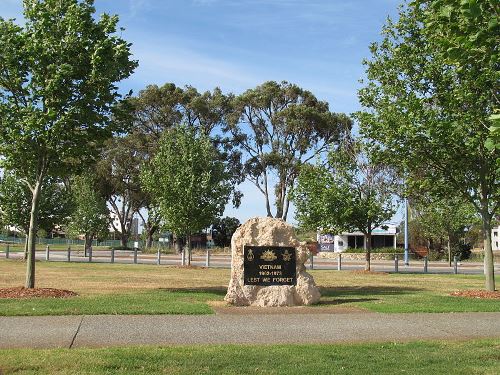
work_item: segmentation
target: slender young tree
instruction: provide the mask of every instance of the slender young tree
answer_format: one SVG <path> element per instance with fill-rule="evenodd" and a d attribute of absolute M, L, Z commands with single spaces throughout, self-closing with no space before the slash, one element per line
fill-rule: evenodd
<path fill-rule="evenodd" d="M 83 234 L 85 239 L 85 253 L 87 254 L 92 244 L 93 237 L 101 237 L 105 236 L 109 233 L 110 217 L 105 198 L 100 194 L 99 189 L 94 177 L 86 175 L 74 177 L 71 186 L 73 200 L 74 210 L 67 226 L 67 231 L 75 236 Z"/>
<path fill-rule="evenodd" d="M 319 228 L 323 231 L 338 233 L 356 230 L 364 234 L 364 246 L 366 255 L 365 270 L 370 270 L 371 264 L 372 233 L 374 229 L 381 226 L 393 216 L 396 210 L 393 194 L 395 190 L 396 179 L 390 168 L 383 164 L 371 161 L 364 151 L 361 143 L 348 143 L 339 150 L 329 154 L 327 165 L 309 166 L 305 167 L 299 176 L 297 186 L 293 193 L 294 199 L 297 209 L 297 218 L 299 223 L 304 229 L 315 230 Z"/>
<path fill-rule="evenodd" d="M 242 171 L 239 153 L 223 133 L 222 129 L 225 123 L 225 116 L 229 110 L 232 96 L 223 94 L 219 88 L 202 93 L 198 92 L 194 87 L 188 86 L 181 88 L 170 82 L 162 86 L 149 85 L 136 96 L 128 98 L 124 104 L 126 116 L 121 116 L 119 120 L 125 122 L 126 127 L 131 129 L 128 136 L 117 144 L 121 150 L 115 154 L 107 153 L 104 158 L 105 162 L 110 156 L 117 157 L 112 162 L 115 167 L 107 169 L 103 178 L 109 180 L 111 184 L 117 187 L 117 192 L 122 191 L 118 195 L 127 207 L 131 198 L 135 198 L 138 204 L 136 211 L 142 221 L 146 237 L 146 247 L 152 242 L 153 235 L 160 227 L 160 216 L 150 196 L 141 186 L 137 187 L 134 181 L 137 181 L 138 171 L 145 167 L 156 154 L 161 136 L 183 124 L 199 133 L 210 137 L 213 145 L 218 149 L 220 159 L 231 169 L 231 180 L 235 186 L 242 181 Z M 234 206 L 238 206 L 242 194 L 234 188 L 232 198 Z M 137 193 L 127 195 L 123 193 L 131 188 Z M 119 212 L 114 212 L 117 217 L 126 217 Z M 122 206 L 110 202 L 111 206 L 118 208 Z M 112 178 L 114 173 L 118 179 Z M 126 179 L 131 182 L 125 184 Z M 177 239 L 176 244 L 182 242 Z"/>
<path fill-rule="evenodd" d="M 0 19 L 0 124 L 0 151 L 2 167 L 15 172 L 29 188 L 32 193 L 29 234 L 29 251 L 25 286 L 32 289 L 35 285 L 35 239 L 38 226 L 39 205 L 47 177 L 69 175 L 93 160 L 102 141 L 111 136 L 114 129 L 109 122 L 112 107 L 119 97 L 116 83 L 129 76 L 137 64 L 130 59 L 130 45 L 116 34 L 118 17 L 104 14 L 97 21 L 94 16 L 93 0 L 23 0 L 25 23 L 21 27 L 10 20 Z"/>
<path fill-rule="evenodd" d="M 371 45 L 372 58 L 366 62 L 368 81 L 359 93 L 360 101 L 366 110 L 358 115 L 362 134 L 373 141 L 373 146 L 385 161 L 397 167 L 407 176 L 409 188 L 418 191 L 425 191 L 439 197 L 459 195 L 470 203 L 481 217 L 485 258 L 484 269 L 486 290 L 495 290 L 493 258 L 491 243 L 491 223 L 500 206 L 500 171 L 497 165 L 500 149 L 486 147 L 490 134 L 491 116 L 499 101 L 498 36 L 498 4 L 492 1 L 423 0 L 412 2 L 401 8 L 398 21 L 389 20 L 383 30 L 383 41 Z"/>
<path fill-rule="evenodd" d="M 219 158 L 219 153 L 207 136 L 195 133 L 194 128 L 180 127 L 163 135 L 160 142 L 159 149 L 149 165 L 142 172 L 142 180 L 145 187 L 159 207 L 159 212 L 167 229 L 187 239 L 188 259 L 190 263 L 191 249 L 190 236 L 210 226 L 214 219 L 221 215 L 233 189 L 230 172 L 227 167 Z"/>

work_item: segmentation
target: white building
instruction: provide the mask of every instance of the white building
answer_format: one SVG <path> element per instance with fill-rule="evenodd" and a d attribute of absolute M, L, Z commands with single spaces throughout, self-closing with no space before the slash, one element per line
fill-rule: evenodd
<path fill-rule="evenodd" d="M 364 235 L 360 232 L 348 232 L 337 235 L 331 234 L 318 234 L 317 240 L 320 245 L 320 251 L 325 252 L 343 252 L 349 248 L 364 248 Z M 372 232 L 372 248 L 389 247 L 396 248 L 396 239 L 398 231 L 398 226 L 394 224 L 384 224 L 382 228 L 375 228 Z"/>
<path fill-rule="evenodd" d="M 492 250 L 495 251 L 500 251 L 500 224 L 499 226 L 492 228 Z"/>

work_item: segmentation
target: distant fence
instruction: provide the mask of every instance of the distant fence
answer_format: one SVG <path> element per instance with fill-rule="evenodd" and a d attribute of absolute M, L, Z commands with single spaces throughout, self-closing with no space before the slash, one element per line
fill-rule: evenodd
<path fill-rule="evenodd" d="M 71 246 L 75 245 L 79 245 L 83 246 L 85 244 L 85 240 L 62 238 L 37 238 L 37 244 L 46 245 L 67 245 Z M 121 240 L 105 240 L 103 241 L 93 240 L 92 242 L 92 246 L 114 247 L 121 247 Z M 26 240 L 25 237 L 4 236 L 0 235 L 0 242 L 10 243 L 15 244 L 24 244 Z M 127 242 L 127 247 L 132 248 L 134 247 L 134 243 L 138 241 L 139 248 L 145 248 L 145 241 L 141 240 L 135 241 L 136 240 L 131 240 Z M 159 247 L 164 248 L 168 248 L 171 246 L 165 242 L 153 241 L 152 247 L 158 248 Z"/>

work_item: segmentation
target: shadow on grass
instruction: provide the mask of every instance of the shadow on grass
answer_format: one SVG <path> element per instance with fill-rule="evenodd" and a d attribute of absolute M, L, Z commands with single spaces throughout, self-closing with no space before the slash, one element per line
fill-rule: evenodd
<path fill-rule="evenodd" d="M 214 294 L 220 296 L 225 296 L 227 292 L 227 288 L 219 287 L 201 287 L 197 288 L 159 288 L 160 291 L 168 292 L 181 293 L 207 293 Z"/>
<path fill-rule="evenodd" d="M 329 288 L 320 287 L 320 291 L 322 296 L 327 297 L 335 297 L 354 296 L 358 297 L 367 296 L 388 295 L 392 295 L 411 294 L 416 292 L 424 290 L 420 288 L 408 287 L 397 287 L 375 286 L 365 286 L 361 287 L 353 286 L 340 286 L 338 287 L 327 287 Z M 362 302 L 358 298 L 357 301 Z"/>

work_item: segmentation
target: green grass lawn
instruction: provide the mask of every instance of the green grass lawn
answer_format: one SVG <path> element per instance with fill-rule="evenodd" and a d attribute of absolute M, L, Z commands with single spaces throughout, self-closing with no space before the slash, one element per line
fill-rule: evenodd
<path fill-rule="evenodd" d="M 146 265 L 68 263 L 58 262 L 37 262 L 37 287 L 67 289 L 77 292 L 80 296 L 64 299 L 43 298 L 31 299 L 0 299 L 0 316 L 27 315 L 157 314 L 213 314 L 209 301 L 222 303 L 230 274 L 229 269 L 217 269 L 187 268 Z M 341 271 L 316 270 L 311 272 L 322 293 L 320 304 L 309 308 L 330 308 L 345 307 L 387 313 L 500 311 L 500 299 L 489 300 L 453 297 L 448 294 L 459 289 L 483 289 L 483 277 L 478 275 L 392 274 L 375 273 L 369 274 Z M 0 287 L 23 286 L 25 262 L 13 260 L 0 260 Z"/>
<path fill-rule="evenodd" d="M 63 315 L 87 315 L 110 314 L 128 314 L 132 315 L 147 314 L 176 314 L 193 315 L 210 314 L 214 313 L 206 301 L 220 299 L 222 295 L 215 292 L 205 291 L 196 292 L 180 291 L 150 290 L 152 291 L 141 291 L 131 294 L 123 294 L 101 295 L 81 296 L 63 299 L 51 298 L 36 298 L 20 300 L 12 299 L 0 299 L 0 315 L 7 316 Z"/>
<path fill-rule="evenodd" d="M 426 342 L 322 345 L 277 345 L 267 346 L 231 345 L 105 348 L 94 349 L 0 350 L 0 373 L 33 374 L 302 374 L 458 374 L 497 374 L 500 367 L 500 340 L 478 340 L 476 341 L 430 341 Z"/>

